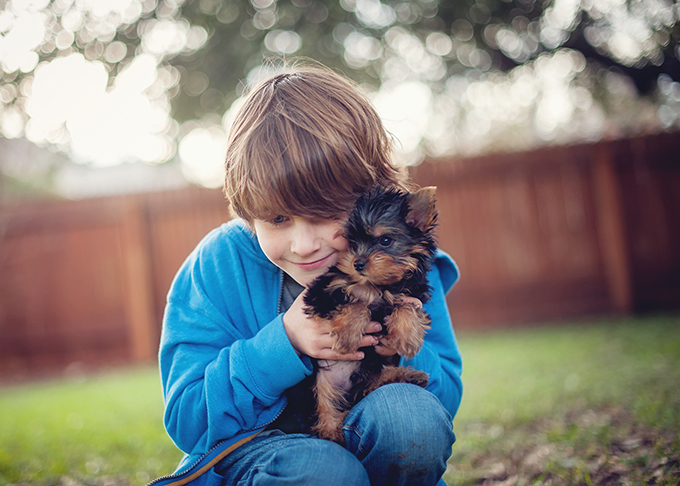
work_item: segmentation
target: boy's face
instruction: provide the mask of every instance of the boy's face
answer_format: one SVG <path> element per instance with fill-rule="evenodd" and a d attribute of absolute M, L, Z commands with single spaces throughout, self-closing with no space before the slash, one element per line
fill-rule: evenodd
<path fill-rule="evenodd" d="M 313 219 L 295 216 L 279 216 L 271 220 L 254 220 L 253 225 L 261 247 L 268 259 L 289 275 L 300 284 L 307 287 L 319 276 L 338 262 L 340 254 L 348 248 L 348 242 L 342 235 L 343 218 L 331 219 Z"/>

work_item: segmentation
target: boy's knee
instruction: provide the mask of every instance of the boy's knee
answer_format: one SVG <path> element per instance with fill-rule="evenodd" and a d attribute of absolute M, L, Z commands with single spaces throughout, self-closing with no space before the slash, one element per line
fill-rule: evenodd
<path fill-rule="evenodd" d="M 416 428 L 425 427 L 438 427 L 442 426 L 451 428 L 452 424 L 451 416 L 438 399 L 430 392 L 416 385 L 399 383 L 382 386 L 367 396 L 360 404 L 371 408 L 377 419 L 381 420 L 388 424 L 396 422 L 401 423 L 406 427 L 411 426 Z"/>
<path fill-rule="evenodd" d="M 371 479 L 371 484 L 436 484 L 444 473 L 455 437 L 452 430 L 452 418 L 436 397 L 422 388 L 409 384 L 390 384 L 379 388 L 370 394 L 356 405 L 345 420 L 344 429 L 348 448 L 361 460 Z"/>
<path fill-rule="evenodd" d="M 451 416 L 435 396 L 423 388 L 409 384 L 391 384 L 380 387 L 361 401 L 350 414 L 345 422 L 345 431 L 361 436 L 367 434 L 372 437 L 366 438 L 377 444 L 383 443 L 389 447 L 428 451 L 439 445 L 444 454 L 450 450 L 456 437 L 453 433 Z"/>
<path fill-rule="evenodd" d="M 366 470 L 353 454 L 334 442 L 318 439 L 310 439 L 302 443 L 289 445 L 280 451 L 270 463 L 266 469 L 267 474 L 279 478 L 286 477 L 290 480 L 290 484 L 301 485 L 313 485 L 322 484 L 331 486 L 364 485 L 370 485 Z"/>

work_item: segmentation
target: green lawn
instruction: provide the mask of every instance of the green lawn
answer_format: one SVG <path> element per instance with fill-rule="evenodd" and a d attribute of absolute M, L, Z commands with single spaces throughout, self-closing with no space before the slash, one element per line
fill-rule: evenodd
<path fill-rule="evenodd" d="M 74 485 L 78 482 L 116 485 L 121 484 L 143 484 L 157 476 L 172 472 L 181 455 L 165 433 L 162 424 L 163 409 L 159 376 L 156 368 L 144 368 L 51 382 L 31 384 L 0 390 L 0 484 L 17 483 Z"/>
<path fill-rule="evenodd" d="M 458 338 L 464 358 L 465 395 L 454 425 L 458 437 L 445 478 L 448 484 L 680 484 L 680 316 L 593 322 L 481 334 L 459 333 Z M 172 471 L 181 455 L 163 432 L 161 391 L 156 369 L 144 368 L 0 389 L 0 484 L 21 483 L 35 485 L 136 485 Z"/>
<path fill-rule="evenodd" d="M 449 484 L 599 484 L 680 484 L 680 316 L 587 323 L 473 335 L 459 335 L 459 342 L 464 359 L 464 399 L 454 424 L 458 439 L 445 478 Z"/>

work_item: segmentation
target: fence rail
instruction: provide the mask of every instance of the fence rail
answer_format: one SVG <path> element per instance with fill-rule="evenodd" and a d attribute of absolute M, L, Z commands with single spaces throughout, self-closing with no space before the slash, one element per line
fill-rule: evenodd
<path fill-rule="evenodd" d="M 429 161 L 411 170 L 414 178 L 420 185 L 436 185 L 440 216 L 439 245 L 457 259 L 463 277 L 448 299 L 456 329 L 480 328 L 598 314 L 606 315 L 680 308 L 680 134 L 668 135 L 459 160 Z M 231 218 L 220 191 L 194 189 L 80 201 L 61 201 L 0 208 L 0 374 L 24 373 L 74 362 L 107 363 L 153 360 L 156 354 L 165 295 L 177 268 L 206 232 Z"/>

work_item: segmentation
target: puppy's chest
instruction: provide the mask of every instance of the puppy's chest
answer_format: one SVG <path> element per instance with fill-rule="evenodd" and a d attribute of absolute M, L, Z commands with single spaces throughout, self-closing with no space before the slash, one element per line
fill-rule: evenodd
<path fill-rule="evenodd" d="M 393 308 L 395 300 L 395 296 L 389 290 L 371 285 L 356 284 L 351 286 L 347 289 L 347 294 L 353 302 L 359 302 L 370 310 L 372 314 L 372 320 L 383 323 L 385 315 L 390 313 Z"/>
<path fill-rule="evenodd" d="M 394 304 L 395 298 L 394 294 L 384 287 L 379 287 L 369 284 L 359 283 L 348 286 L 346 293 L 351 299 L 362 303 L 369 307 L 390 306 Z"/>
<path fill-rule="evenodd" d="M 357 283 L 349 286 L 346 290 L 346 294 L 353 300 L 359 301 L 367 305 L 371 304 L 375 301 L 381 299 L 383 293 L 378 289 L 375 286 Z"/>
<path fill-rule="evenodd" d="M 317 373 L 325 375 L 325 380 L 333 384 L 334 388 L 342 389 L 346 392 L 349 392 L 352 386 L 351 377 L 361 365 L 360 362 L 354 361 L 319 360 L 318 361 L 318 369 Z"/>

